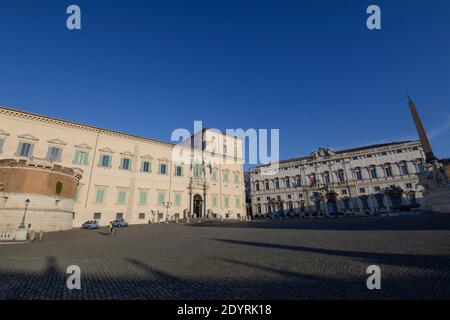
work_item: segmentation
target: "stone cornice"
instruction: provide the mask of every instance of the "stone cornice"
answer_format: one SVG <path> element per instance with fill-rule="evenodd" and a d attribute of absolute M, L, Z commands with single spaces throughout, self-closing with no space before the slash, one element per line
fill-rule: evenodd
<path fill-rule="evenodd" d="M 141 142 L 148 143 L 161 146 L 173 148 L 174 144 L 143 137 L 133 135 L 111 130 L 99 128 L 92 126 L 79 124 L 77 123 L 59 119 L 35 114 L 27 112 L 4 107 L 0 105 L 0 115 L 3 115 L 15 118 L 34 121 L 44 123 L 55 125 L 61 127 L 70 128 L 83 131 L 107 135 Z"/>

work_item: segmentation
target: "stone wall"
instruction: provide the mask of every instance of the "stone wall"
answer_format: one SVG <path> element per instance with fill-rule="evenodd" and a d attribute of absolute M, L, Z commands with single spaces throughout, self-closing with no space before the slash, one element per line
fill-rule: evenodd
<path fill-rule="evenodd" d="M 72 228 L 74 199 L 24 193 L 8 193 L 0 192 L 0 229 L 5 230 L 17 229 L 22 220 L 25 208 L 25 200 L 29 198 L 30 202 L 27 209 L 25 223 L 26 228 L 31 223 L 30 230 L 49 232 L 53 231 L 67 230 Z"/>
<path fill-rule="evenodd" d="M 0 161 L 0 230 L 13 230 L 19 227 L 25 212 L 25 201 L 30 199 L 25 216 L 25 226 L 31 230 L 48 232 L 71 229 L 73 225 L 74 200 L 81 172 L 73 169 L 64 167 L 40 160 L 23 160 L 5 159 Z"/>

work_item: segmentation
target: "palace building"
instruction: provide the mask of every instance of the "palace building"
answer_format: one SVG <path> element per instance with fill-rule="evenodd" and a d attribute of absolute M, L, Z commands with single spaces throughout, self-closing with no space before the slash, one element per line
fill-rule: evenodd
<path fill-rule="evenodd" d="M 367 146 L 334 152 L 330 149 L 322 148 L 308 156 L 279 161 L 277 171 L 269 170 L 269 165 L 261 166 L 251 169 L 250 173 L 251 213 L 261 215 L 287 213 L 307 215 L 366 214 L 386 213 L 408 208 L 419 208 L 423 206 L 423 189 L 419 182 L 419 173 L 424 171 L 425 156 L 420 141 L 405 141 Z"/>
<path fill-rule="evenodd" d="M 204 129 L 192 136 L 200 139 L 200 147 L 196 148 L 192 142 L 192 149 L 197 149 L 189 156 L 174 160 L 173 153 L 177 145 L 170 143 L 39 115 L 8 108 L 0 107 L 0 159 L 9 166 L 53 172 L 76 172 L 79 176 L 79 182 L 73 197 L 73 208 L 71 226 L 78 227 L 86 220 L 97 220 L 102 226 L 116 219 L 124 219 L 131 224 L 161 222 L 194 217 L 200 218 L 239 219 L 245 216 L 245 195 L 243 166 L 241 157 L 242 141 L 236 137 L 228 136 L 211 129 Z M 3 213 L 11 208 L 6 182 L 0 181 L 0 195 L 3 199 L 0 203 L 0 222 Z M 39 219 L 40 210 L 33 212 L 33 193 L 29 193 L 29 199 L 27 219 Z M 66 190 L 64 185 L 52 178 L 49 183 L 60 184 L 56 188 L 52 185 L 42 189 L 49 190 L 56 190 L 54 196 L 57 202 L 62 187 L 62 195 Z M 67 229 L 67 221 L 59 227 L 54 225 L 51 230 Z M 204 146 L 216 146 L 215 141 L 223 141 L 223 146 L 217 143 L 217 147 L 206 150 Z M 29 183 L 35 185 L 37 181 L 25 180 L 24 184 Z M 19 190 L 36 189 L 24 187 Z M 34 176 L 26 173 L 27 177 Z M 7 183 L 12 183 L 10 178 Z"/>

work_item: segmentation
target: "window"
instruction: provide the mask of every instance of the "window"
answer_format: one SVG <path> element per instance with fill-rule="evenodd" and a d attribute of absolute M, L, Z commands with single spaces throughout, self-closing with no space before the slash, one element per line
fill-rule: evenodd
<path fill-rule="evenodd" d="M 344 170 L 340 169 L 342 170 L 338 170 L 336 173 L 338 180 L 338 181 L 343 182 L 345 181 L 344 172 Z"/>
<path fill-rule="evenodd" d="M 217 182 L 217 171 L 214 169 L 212 172 L 212 180 L 213 182 Z"/>
<path fill-rule="evenodd" d="M 120 204 L 124 204 L 126 203 L 126 199 L 127 193 L 126 191 L 120 190 L 118 193 L 118 203 Z"/>
<path fill-rule="evenodd" d="M 148 192 L 146 191 L 140 191 L 139 196 L 139 203 L 143 205 L 147 204 Z"/>
<path fill-rule="evenodd" d="M 288 199 L 292 199 L 292 195 L 288 195 L 287 197 Z"/>
<path fill-rule="evenodd" d="M 407 163 L 402 163 L 401 166 L 401 170 L 403 175 L 408 175 L 409 173 L 409 172 L 408 168 Z"/>
<path fill-rule="evenodd" d="M 101 220 L 101 215 L 103 215 L 99 212 L 94 212 L 94 214 L 93 219 L 96 220 Z"/>
<path fill-rule="evenodd" d="M 228 171 L 224 171 L 223 174 L 223 181 L 226 183 L 230 182 L 229 181 L 229 173 Z"/>
<path fill-rule="evenodd" d="M 260 189 L 259 182 L 256 182 L 255 185 L 256 191 L 260 191 Z"/>
<path fill-rule="evenodd" d="M 285 184 L 286 188 L 290 188 L 291 187 L 290 184 L 290 179 L 286 179 L 285 182 Z"/>
<path fill-rule="evenodd" d="M 30 143 L 22 142 L 20 142 L 18 148 L 17 154 L 18 156 L 27 157 L 31 157 L 33 152 L 33 149 L 34 145 Z"/>
<path fill-rule="evenodd" d="M 269 182 L 266 182 L 265 185 L 265 189 L 267 190 L 271 189 L 269 187 Z"/>
<path fill-rule="evenodd" d="M 358 180 L 363 180 L 362 171 L 359 169 L 358 168 L 355 172 L 356 178 Z"/>
<path fill-rule="evenodd" d="M 279 178 L 275 179 L 275 188 L 278 189 L 279 189 L 280 185 L 279 187 L 279 179 L 277 179 Z"/>
<path fill-rule="evenodd" d="M 99 165 L 100 167 L 109 168 L 111 167 L 112 157 L 111 155 L 103 154 L 101 154 L 99 160 Z"/>
<path fill-rule="evenodd" d="M 371 178 L 377 178 L 377 171 L 375 167 L 371 167 L 373 168 L 370 168 L 370 172 Z"/>
<path fill-rule="evenodd" d="M 366 188 L 362 187 L 360 188 L 359 189 L 360 194 L 361 193 L 365 193 L 365 189 Z"/>
<path fill-rule="evenodd" d="M 224 207 L 227 208 L 229 207 L 229 197 L 228 196 L 224 196 Z"/>
<path fill-rule="evenodd" d="M 234 182 L 235 184 L 239 184 L 240 182 L 240 177 L 239 173 L 235 173 L 234 176 Z"/>
<path fill-rule="evenodd" d="M 195 163 L 192 165 L 192 169 L 194 177 L 202 177 L 204 176 L 203 165 L 202 163 Z"/>
<path fill-rule="evenodd" d="M 138 216 L 140 220 L 146 219 L 145 218 L 145 213 L 139 213 L 139 216 Z"/>
<path fill-rule="evenodd" d="M 391 177 L 393 175 L 392 172 L 392 168 L 390 166 L 386 166 L 385 169 L 385 173 L 387 177 Z"/>
<path fill-rule="evenodd" d="M 139 171 L 143 172 L 147 172 L 147 173 L 151 172 L 151 162 L 149 161 L 142 161 L 141 164 L 141 170 Z"/>
<path fill-rule="evenodd" d="M 325 173 L 324 178 L 326 184 L 330 184 L 330 177 L 327 173 L 326 175 Z"/>
<path fill-rule="evenodd" d="M 299 177 L 298 176 L 296 181 L 297 187 L 301 187 L 302 183 L 301 182 L 301 178 Z"/>
<path fill-rule="evenodd" d="M 126 157 L 122 157 L 121 160 L 119 168 L 123 170 L 131 170 L 131 159 Z"/>
<path fill-rule="evenodd" d="M 79 202 L 80 198 L 80 191 L 81 187 L 79 184 L 76 189 L 75 201 L 78 202 Z"/>
<path fill-rule="evenodd" d="M 159 174 L 166 175 L 167 173 L 167 164 L 165 163 L 160 163 L 159 166 Z"/>
<path fill-rule="evenodd" d="M 375 192 L 377 192 L 381 191 L 381 187 L 379 186 L 375 186 L 374 189 Z"/>
<path fill-rule="evenodd" d="M 75 164 L 87 165 L 88 163 L 89 153 L 85 151 L 76 150 L 75 155 L 73 162 Z"/>
<path fill-rule="evenodd" d="M 406 183 L 406 188 L 411 189 L 413 188 L 412 183 Z"/>
<path fill-rule="evenodd" d="M 211 197 L 212 207 L 216 208 L 217 206 L 217 195 L 212 195 Z"/>
<path fill-rule="evenodd" d="M 165 202 L 165 192 L 161 191 L 159 191 L 158 194 L 158 204 L 161 205 Z"/>
<path fill-rule="evenodd" d="M 175 176 L 181 177 L 182 175 L 183 177 L 183 167 L 181 166 L 175 166 Z"/>
<path fill-rule="evenodd" d="M 0 152 L 1 154 L 4 143 L 4 139 L 0 139 Z"/>
<path fill-rule="evenodd" d="M 342 189 L 341 192 L 344 196 L 345 195 L 348 193 L 347 189 Z"/>
<path fill-rule="evenodd" d="M 181 193 L 177 192 L 176 194 L 175 192 L 175 202 L 174 200 L 175 206 L 181 206 Z"/>
<path fill-rule="evenodd" d="M 303 193 L 299 193 L 298 196 L 299 198 L 303 198 Z"/>
<path fill-rule="evenodd" d="M 238 208 L 240 207 L 240 196 L 235 196 L 235 207 Z"/>
<path fill-rule="evenodd" d="M 104 203 L 105 191 L 105 189 L 97 189 L 96 192 L 96 203 Z"/>
<path fill-rule="evenodd" d="M 58 161 L 61 159 L 62 149 L 63 148 L 57 147 L 52 147 L 52 146 L 48 148 L 47 157 L 48 160 L 51 161 Z"/>
<path fill-rule="evenodd" d="M 421 174 L 425 173 L 425 169 L 423 164 L 424 163 L 420 162 L 418 163 L 417 164 L 417 171 L 418 169 L 419 173 L 423 173 Z"/>

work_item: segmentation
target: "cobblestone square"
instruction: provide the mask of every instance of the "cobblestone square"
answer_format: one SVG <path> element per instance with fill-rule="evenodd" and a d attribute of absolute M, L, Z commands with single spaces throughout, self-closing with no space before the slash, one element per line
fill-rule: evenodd
<path fill-rule="evenodd" d="M 119 230 L 114 237 L 106 236 L 106 229 L 94 230 L 75 229 L 70 231 L 47 233 L 41 243 L 0 245 L 0 299 L 450 299 L 450 214 L 393 217 L 361 217 L 259 221 L 244 223 L 159 224 L 130 226 Z M 368 290 L 366 286 L 366 267 L 377 264 L 381 269 L 381 290 Z M 81 290 L 68 290 L 66 268 L 70 265 L 78 265 L 81 269 Z"/>

